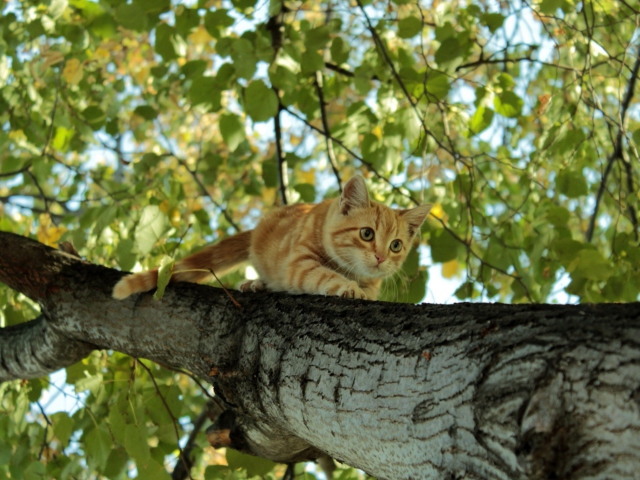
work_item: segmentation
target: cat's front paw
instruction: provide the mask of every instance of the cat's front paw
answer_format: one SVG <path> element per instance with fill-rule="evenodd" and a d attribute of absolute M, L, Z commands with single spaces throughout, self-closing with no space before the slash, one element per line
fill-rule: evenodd
<path fill-rule="evenodd" d="M 263 290 L 267 287 L 261 279 L 257 279 L 255 280 L 247 280 L 243 282 L 238 286 L 238 290 L 242 292 L 246 292 L 250 291 L 255 292 Z"/>
<path fill-rule="evenodd" d="M 365 293 L 356 282 L 352 281 L 342 282 L 336 287 L 327 289 L 327 295 L 338 296 L 344 298 L 367 299 L 367 297 Z"/>

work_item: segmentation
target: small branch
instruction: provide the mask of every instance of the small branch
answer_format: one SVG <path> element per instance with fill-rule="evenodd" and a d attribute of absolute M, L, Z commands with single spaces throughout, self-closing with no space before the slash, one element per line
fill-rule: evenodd
<path fill-rule="evenodd" d="M 0 173 L 0 178 L 10 177 L 18 174 L 23 173 L 30 169 L 32 164 L 31 162 L 28 162 L 25 166 L 18 170 L 10 172 L 2 173 Z"/>
<path fill-rule="evenodd" d="M 450 154 L 455 160 L 459 160 L 460 156 L 446 147 L 428 128 L 423 117 L 418 110 L 416 102 L 408 91 L 388 54 L 385 46 L 374 27 L 362 4 L 361 0 L 356 0 L 356 1 L 366 20 L 368 28 L 375 43 L 378 47 L 390 69 L 394 78 L 400 87 L 412 108 L 423 129 L 424 133 L 435 141 L 438 147 Z"/>
<path fill-rule="evenodd" d="M 274 118 L 274 123 L 275 137 L 277 161 L 279 184 L 281 199 L 284 206 L 288 204 L 287 194 L 288 180 L 288 171 L 285 153 L 283 152 L 282 137 L 282 133 L 280 120 L 280 116 L 282 109 L 281 105 L 279 103 L 278 111 Z M 274 89 L 279 99 L 278 91 L 274 88 Z"/>
<path fill-rule="evenodd" d="M 614 148 L 607 161 L 603 175 L 596 197 L 596 201 L 593 212 L 590 219 L 586 235 L 587 242 L 591 242 L 593 237 L 597 217 L 599 208 L 606 186 L 607 179 L 612 169 L 614 162 L 619 160 L 625 163 L 623 155 L 622 146 L 624 135 L 624 124 L 628 108 L 632 100 L 636 83 L 640 69 L 640 44 L 636 53 L 636 60 L 633 67 L 625 95 L 621 103 L 618 131 L 614 144 Z M 634 226 L 634 232 L 637 239 L 638 231 L 637 219 L 635 213 L 635 208 L 631 212 L 631 219 Z M 633 188 L 633 179 L 628 182 L 628 188 Z M 631 170 L 627 170 L 628 175 L 632 174 Z M 629 194 L 634 193 L 629 190 Z"/>
<path fill-rule="evenodd" d="M 377 170 L 374 166 L 344 144 L 341 140 L 329 135 L 332 141 L 341 147 L 354 158 L 359 161 L 364 165 L 377 177 L 389 185 L 392 190 L 407 198 L 416 205 L 419 205 L 419 202 L 411 196 L 411 194 L 394 185 L 391 181 L 379 172 Z M 304 123 L 310 128 L 324 136 L 329 136 L 326 132 L 307 121 L 306 119 L 294 111 L 284 106 L 283 110 Z"/>
<path fill-rule="evenodd" d="M 332 137 L 330 131 L 326 110 L 326 104 L 323 91 L 323 76 L 320 71 L 316 71 L 315 84 L 319 102 L 323 127 L 326 135 L 324 135 L 326 143 L 327 155 L 332 169 L 337 181 L 340 193 L 342 193 L 342 184 L 338 168 L 337 159 L 333 148 Z"/>
<path fill-rule="evenodd" d="M 60 81 L 60 77 L 63 70 L 59 69 L 58 75 L 56 78 L 56 87 L 53 107 L 52 108 L 50 125 L 42 152 L 42 156 L 46 156 L 49 145 L 53 134 L 54 122 L 56 112 L 59 99 Z"/>
<path fill-rule="evenodd" d="M 237 232 L 241 231 L 240 227 L 235 223 L 225 208 L 220 205 L 213 197 L 208 191 L 206 187 L 199 177 L 197 172 L 193 171 L 189 168 L 184 160 L 172 154 L 176 159 L 180 165 L 184 167 L 198 185 L 205 196 L 207 196 L 209 199 L 223 215 L 224 217 L 229 223 Z"/>
<path fill-rule="evenodd" d="M 167 412 L 171 418 L 174 429 L 176 436 L 176 442 L 179 452 L 180 456 L 179 457 L 184 465 L 188 478 L 192 479 L 190 472 L 190 465 L 187 464 L 187 459 L 184 454 L 184 452 L 180 444 L 180 436 L 177 425 L 178 421 L 173 414 L 164 397 L 160 391 L 156 381 L 149 367 L 146 366 L 140 359 L 136 358 L 136 362 L 147 372 L 154 385 L 157 394 L 160 398 Z"/>
<path fill-rule="evenodd" d="M 172 480 L 183 480 L 190 476 L 189 471 L 193 464 L 193 460 L 191 458 L 191 453 L 196 446 L 196 440 L 197 436 L 200 432 L 209 416 L 209 411 L 214 402 L 208 401 L 203 410 L 193 422 L 193 428 L 189 436 L 186 444 L 181 455 L 182 461 L 178 461 L 175 466 L 171 476 Z"/>

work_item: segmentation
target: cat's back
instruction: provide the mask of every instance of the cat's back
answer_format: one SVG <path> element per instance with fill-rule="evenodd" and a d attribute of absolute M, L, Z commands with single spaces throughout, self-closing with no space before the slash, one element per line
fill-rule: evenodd
<path fill-rule="evenodd" d="M 264 215 L 256 227 L 253 234 L 254 245 L 258 245 L 272 242 L 280 243 L 287 237 L 296 237 L 310 228 L 313 230 L 317 227 L 323 224 L 331 200 L 316 204 L 297 204 L 284 206 L 276 208 Z"/>

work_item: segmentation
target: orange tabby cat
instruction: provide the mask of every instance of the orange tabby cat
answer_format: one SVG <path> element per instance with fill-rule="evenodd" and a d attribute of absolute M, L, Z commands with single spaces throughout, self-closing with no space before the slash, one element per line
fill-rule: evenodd
<path fill-rule="evenodd" d="M 219 276 L 248 259 L 259 274 L 260 279 L 244 282 L 240 287 L 241 291 L 265 289 L 299 294 L 304 293 L 367 299 L 377 299 L 382 279 L 392 275 L 399 270 L 411 247 L 413 238 L 431 209 L 431 205 L 424 205 L 408 210 L 395 210 L 370 200 L 363 177 L 357 176 L 348 181 L 340 197 L 317 204 L 300 204 L 281 207 L 264 216 L 254 230 L 239 233 L 182 260 L 175 264 L 171 282 L 180 281 L 198 282 L 209 276 L 212 269 Z M 153 289 L 157 283 L 158 273 L 156 269 L 123 277 L 115 286 L 113 296 L 121 300 L 132 294 Z"/>

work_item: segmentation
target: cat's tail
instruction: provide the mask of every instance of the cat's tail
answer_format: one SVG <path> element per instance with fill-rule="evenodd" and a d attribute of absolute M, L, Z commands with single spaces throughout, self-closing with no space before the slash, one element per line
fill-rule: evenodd
<path fill-rule="evenodd" d="M 248 259 L 251 236 L 251 230 L 249 230 L 224 239 L 216 244 L 208 247 L 175 263 L 170 283 L 180 281 L 199 282 L 211 275 L 211 269 L 219 277 Z M 156 287 L 158 279 L 158 268 L 149 271 L 137 273 L 123 277 L 115 286 L 113 290 L 113 297 L 117 299 L 123 299 L 133 294 L 147 291 Z"/>

